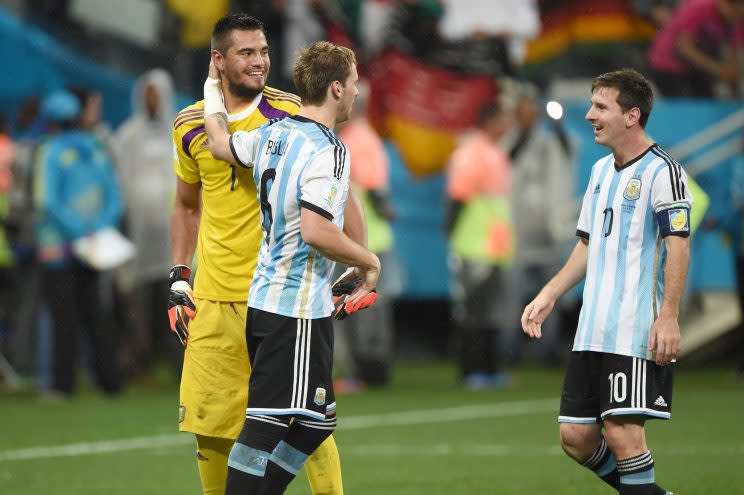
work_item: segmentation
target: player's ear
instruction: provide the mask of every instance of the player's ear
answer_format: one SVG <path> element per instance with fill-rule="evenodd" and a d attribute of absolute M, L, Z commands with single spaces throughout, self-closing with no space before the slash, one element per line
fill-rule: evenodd
<path fill-rule="evenodd" d="M 632 107 L 625 115 L 625 124 L 627 128 L 631 127 L 636 124 L 639 123 L 641 115 L 640 109 L 637 107 Z"/>
<path fill-rule="evenodd" d="M 335 81 L 331 83 L 331 91 L 334 98 L 335 99 L 340 99 L 342 92 L 343 88 L 343 84 L 339 81 Z"/>
<path fill-rule="evenodd" d="M 221 72 L 225 71 L 224 70 L 224 58 L 222 54 L 217 50 L 212 50 L 211 53 L 211 57 L 212 61 L 217 69 Z"/>

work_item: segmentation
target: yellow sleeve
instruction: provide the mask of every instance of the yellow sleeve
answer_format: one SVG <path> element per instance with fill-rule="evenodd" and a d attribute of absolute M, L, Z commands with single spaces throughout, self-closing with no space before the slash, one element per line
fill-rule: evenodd
<path fill-rule="evenodd" d="M 187 112 L 194 112 L 188 109 L 181 112 L 175 121 L 173 133 L 173 164 L 176 175 L 185 182 L 190 184 L 194 184 L 201 181 L 200 171 L 197 162 L 193 158 L 190 151 L 191 141 L 189 138 L 189 133 L 194 130 L 194 126 L 187 122 L 188 117 Z"/>

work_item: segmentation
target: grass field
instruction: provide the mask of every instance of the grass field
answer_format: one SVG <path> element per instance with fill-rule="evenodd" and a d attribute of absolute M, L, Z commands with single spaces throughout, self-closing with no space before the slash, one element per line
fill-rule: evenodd
<path fill-rule="evenodd" d="M 336 437 L 342 457 L 345 492 L 350 495 L 385 494 L 435 495 L 470 494 L 567 494 L 575 495 L 613 493 L 598 480 L 564 456 L 558 446 L 556 416 L 563 372 L 528 369 L 517 371 L 519 385 L 509 390 L 470 393 L 455 386 L 452 366 L 440 363 L 397 366 L 391 388 L 338 398 L 340 422 Z M 123 397 L 109 400 L 89 391 L 65 402 L 41 401 L 33 397 L 0 393 L 0 495 L 94 495 L 200 494 L 191 434 L 176 434 L 177 389 L 173 386 L 154 389 L 131 389 Z M 683 494 L 744 494 L 744 384 L 736 383 L 729 371 L 680 370 L 676 377 L 673 421 L 652 421 L 647 432 L 656 462 L 657 481 L 664 487 Z M 311 493 L 301 474 L 287 492 L 294 495 Z"/>

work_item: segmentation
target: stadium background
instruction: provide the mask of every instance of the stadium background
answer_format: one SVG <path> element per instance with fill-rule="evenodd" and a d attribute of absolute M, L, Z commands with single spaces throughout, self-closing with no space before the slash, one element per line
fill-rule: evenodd
<path fill-rule="evenodd" d="M 448 357 L 451 338 L 446 240 L 441 225 L 444 214 L 444 159 L 417 155 L 416 149 L 442 155 L 446 152 L 426 146 L 431 137 L 416 131 L 429 127 L 452 140 L 463 125 L 442 114 L 424 122 L 392 103 L 377 99 L 377 119 L 388 130 L 392 199 L 400 215 L 392 225 L 406 276 L 403 291 L 395 306 L 398 355 L 391 387 L 339 399 L 341 418 L 338 435 L 348 493 L 600 493 L 602 485 L 576 468 L 559 451 L 554 420 L 562 372 L 527 366 L 516 371 L 519 382 L 514 389 L 473 393 L 458 389 Z M 8 390 L 0 393 L 0 493 L 195 493 L 198 488 L 189 435 L 175 435 L 175 386 L 167 382 L 148 387 L 131 387 L 124 397 L 109 401 L 88 390 L 64 403 L 40 402 L 30 394 Z M 693 258 L 687 292 L 698 302 L 685 317 L 683 338 L 694 335 L 680 366 L 673 422 L 649 427 L 662 482 L 683 493 L 744 493 L 744 475 L 737 468 L 744 459 L 744 437 L 738 427 L 743 394 L 731 371 L 733 331 L 740 317 L 734 303 L 733 248 L 725 233 L 714 229 L 699 232 L 693 239 Z M 154 38 L 155 21 L 136 16 L 158 11 L 157 2 L 73 1 L 73 23 L 59 26 L 31 24 L 21 14 L 27 6 L 23 1 L 0 1 L 0 55 L 7 69 L 0 83 L 0 108 L 12 121 L 23 99 L 69 85 L 84 85 L 102 91 L 105 120 L 115 127 L 130 114 L 130 92 L 136 75 L 152 66 L 169 66 L 168 47 Z M 587 78 L 616 54 L 618 63 L 633 63 L 638 51 L 653 35 L 651 25 L 631 14 L 627 2 L 545 1 L 541 34 L 530 44 L 524 73 L 544 84 L 565 105 L 565 127 L 580 143 L 575 184 L 582 191 L 593 161 L 606 152 L 591 142 L 583 118 L 586 108 Z M 689 172 L 714 189 L 727 179 L 716 172 L 739 148 L 742 123 L 739 100 L 719 101 L 660 101 L 649 124 L 649 133 L 682 160 Z M 387 51 L 371 64 L 370 77 L 374 82 L 374 68 L 402 66 L 428 82 L 432 100 L 447 94 L 440 81 L 447 78 L 461 93 L 484 94 L 483 80 L 416 64 L 401 52 Z M 399 97 L 407 95 L 406 81 L 417 80 L 408 73 L 388 77 L 387 93 Z M 568 60 L 585 62 L 557 84 L 544 78 Z M 291 494 L 307 493 L 303 480 L 292 485 Z M 183 106 L 192 99 L 182 87 L 178 105 Z M 462 110 L 474 108 L 481 101 L 464 99 Z M 117 21 L 105 15 L 108 9 L 122 14 Z M 423 141 L 403 143 L 413 134 Z"/>

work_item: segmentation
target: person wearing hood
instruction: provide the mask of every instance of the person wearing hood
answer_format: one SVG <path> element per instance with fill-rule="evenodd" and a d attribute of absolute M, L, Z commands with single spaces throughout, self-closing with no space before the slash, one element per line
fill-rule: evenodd
<path fill-rule="evenodd" d="M 139 77 L 132 91 L 132 114 L 116 131 L 110 141 L 116 159 L 118 175 L 125 201 L 127 234 L 136 247 L 137 255 L 118 272 L 118 283 L 124 293 L 130 295 L 141 334 L 138 345 L 147 349 L 154 347 L 165 351 L 173 363 L 178 363 L 181 354 L 176 342 L 165 338 L 162 329 L 168 327 L 168 320 L 161 310 L 167 303 L 168 270 L 170 266 L 170 216 L 174 197 L 171 132 L 175 114 L 173 104 L 173 85 L 171 76 L 164 69 L 153 69 Z M 139 363 L 146 366 L 150 363 Z"/>
<path fill-rule="evenodd" d="M 118 224 L 123 208 L 119 188 L 110 156 L 98 139 L 88 132 L 77 128 L 81 105 L 74 94 L 66 90 L 57 90 L 45 97 L 41 105 L 42 116 L 50 123 L 49 134 L 41 143 L 36 154 L 37 159 L 33 184 L 35 231 L 37 254 L 41 267 L 42 294 L 50 309 L 53 322 L 53 393 L 70 395 L 74 392 L 79 330 L 83 328 L 90 347 L 92 362 L 98 384 L 108 395 L 121 392 L 122 384 L 116 360 L 116 338 L 110 325 L 105 325 L 100 303 L 101 284 L 99 271 L 83 262 L 73 250 L 73 241 Z"/>

